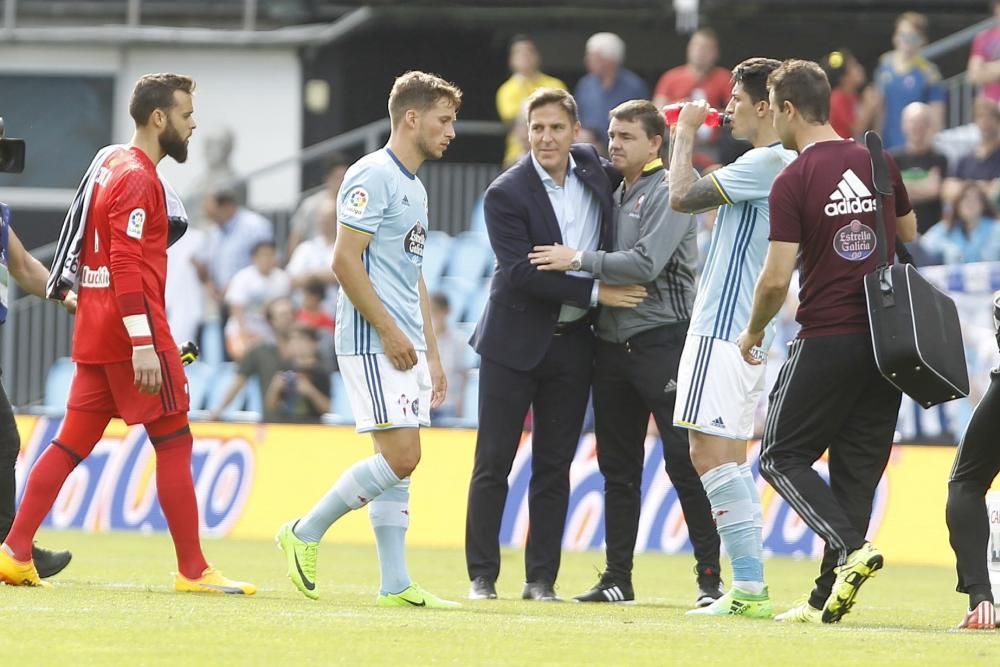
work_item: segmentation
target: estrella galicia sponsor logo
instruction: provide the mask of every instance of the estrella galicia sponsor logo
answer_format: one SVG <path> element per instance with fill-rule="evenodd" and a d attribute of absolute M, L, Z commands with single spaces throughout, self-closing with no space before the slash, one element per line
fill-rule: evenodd
<path fill-rule="evenodd" d="M 92 269 L 84 265 L 82 272 L 81 282 L 81 287 L 92 288 L 106 288 L 110 287 L 110 273 L 108 267 L 102 266 L 96 269 Z"/>
<path fill-rule="evenodd" d="M 422 224 L 418 221 L 408 232 L 404 239 L 404 250 L 408 258 L 418 266 L 422 264 L 427 233 Z"/>
<path fill-rule="evenodd" d="M 850 261 L 862 261 L 868 258 L 876 250 L 877 240 L 874 230 L 856 219 L 835 232 L 833 242 L 833 247 L 837 254 Z"/>

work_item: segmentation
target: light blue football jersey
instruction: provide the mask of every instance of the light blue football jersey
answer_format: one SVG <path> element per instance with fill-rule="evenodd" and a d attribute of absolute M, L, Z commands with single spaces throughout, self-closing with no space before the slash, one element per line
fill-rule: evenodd
<path fill-rule="evenodd" d="M 749 322 L 756 281 L 763 267 L 769 244 L 769 219 L 768 196 L 773 182 L 780 171 L 798 155 L 777 143 L 770 146 L 751 149 L 734 162 L 709 174 L 727 203 L 719 208 L 704 269 L 698 286 L 689 333 L 734 342 Z M 768 349 L 775 334 L 773 321 L 767 328 L 762 349 Z"/>
<path fill-rule="evenodd" d="M 427 193 L 421 181 L 402 164 L 389 148 L 385 147 L 363 157 L 348 169 L 338 195 L 337 217 L 343 233 L 362 233 L 372 237 L 363 255 L 363 262 L 376 293 L 396 323 L 418 351 L 426 351 L 419 295 L 419 284 L 428 224 Z M 378 334 L 361 315 L 348 298 L 344 290 L 340 290 L 337 307 L 335 346 L 337 355 L 353 355 L 385 352 Z"/>

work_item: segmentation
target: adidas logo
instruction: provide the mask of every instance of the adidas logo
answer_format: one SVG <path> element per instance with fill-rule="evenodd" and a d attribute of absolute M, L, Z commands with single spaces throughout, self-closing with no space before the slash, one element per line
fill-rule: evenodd
<path fill-rule="evenodd" d="M 677 384 L 675 379 L 671 379 L 664 385 L 664 394 L 674 392 L 677 390 Z"/>
<path fill-rule="evenodd" d="M 850 168 L 844 172 L 836 190 L 831 194 L 824 210 L 825 214 L 832 217 L 837 215 L 854 214 L 875 211 L 876 201 L 871 192 L 855 173 Z"/>
<path fill-rule="evenodd" d="M 725 428 L 725 424 L 721 416 L 715 419 L 711 422 L 711 426 L 718 428 Z"/>
<path fill-rule="evenodd" d="M 603 593 L 607 600 L 611 602 L 618 602 L 625 601 L 625 596 L 619 587 L 616 585 L 609 588 L 604 589 Z"/>
<path fill-rule="evenodd" d="M 402 199 L 402 203 L 404 206 L 408 206 L 410 205 L 408 199 L 408 198 L 405 194 Z"/>

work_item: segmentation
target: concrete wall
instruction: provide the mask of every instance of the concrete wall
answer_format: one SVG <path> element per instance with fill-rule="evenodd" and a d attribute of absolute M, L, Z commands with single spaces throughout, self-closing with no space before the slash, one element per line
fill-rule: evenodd
<path fill-rule="evenodd" d="M 183 167 L 168 159 L 161 164 L 162 171 L 182 195 L 194 190 L 206 167 L 205 155 L 198 139 L 211 130 L 225 126 L 232 128 L 237 138 L 231 165 L 239 175 L 293 154 L 301 147 L 301 65 L 295 49 L 271 49 L 80 46 L 50 46 L 11 45 L 0 48 L 0 73 L 26 72 L 54 74 L 81 73 L 99 73 L 115 77 L 113 141 L 128 142 L 132 131 L 132 123 L 127 110 L 129 96 L 135 80 L 140 74 L 162 71 L 173 71 L 194 76 L 198 85 L 195 100 L 195 118 L 199 126 L 192 140 L 188 162 Z M 253 207 L 270 208 L 292 205 L 300 191 L 299 169 L 286 169 L 269 177 L 257 179 L 250 186 L 250 202 Z M 32 155 L 31 160 L 58 159 L 58 156 Z"/>

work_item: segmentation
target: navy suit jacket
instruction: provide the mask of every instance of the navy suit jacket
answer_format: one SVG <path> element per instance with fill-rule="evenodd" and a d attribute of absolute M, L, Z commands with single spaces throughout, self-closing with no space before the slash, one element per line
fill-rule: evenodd
<path fill-rule="evenodd" d="M 554 210 L 529 153 L 493 181 L 485 193 L 484 204 L 486 226 L 497 264 L 490 286 L 489 299 L 470 342 L 482 357 L 516 370 L 525 371 L 535 368 L 546 355 L 562 304 L 569 304 L 586 309 L 591 307 L 593 279 L 567 275 L 561 272 L 540 272 L 527 256 L 535 245 L 563 244 L 563 239 Z M 602 160 L 593 146 L 578 143 L 570 148 L 576 165 L 575 174 L 599 198 L 601 213 L 601 248 L 608 247 L 610 229 L 613 222 L 613 191 L 622 177 L 607 163 Z"/>

